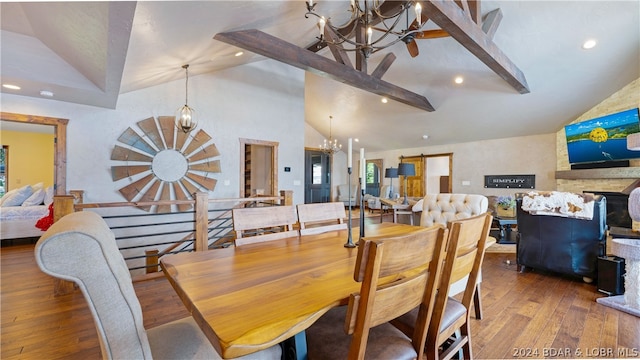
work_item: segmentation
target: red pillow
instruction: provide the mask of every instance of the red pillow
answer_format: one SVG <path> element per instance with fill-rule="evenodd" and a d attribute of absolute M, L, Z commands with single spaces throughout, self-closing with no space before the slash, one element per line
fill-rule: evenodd
<path fill-rule="evenodd" d="M 45 216 L 38 220 L 35 225 L 39 230 L 46 231 L 53 223 L 53 218 L 54 220 L 53 213 L 53 203 L 51 203 L 48 208 L 49 209 L 49 213 Z"/>

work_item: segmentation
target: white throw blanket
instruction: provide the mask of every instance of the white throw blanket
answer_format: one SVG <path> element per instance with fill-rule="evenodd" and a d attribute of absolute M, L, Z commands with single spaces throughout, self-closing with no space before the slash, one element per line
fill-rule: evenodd
<path fill-rule="evenodd" d="M 575 218 L 591 220 L 593 216 L 594 200 L 592 195 L 581 194 L 566 192 L 558 192 L 554 191 L 548 192 L 540 192 L 532 191 L 523 197 L 522 204 L 522 209 L 534 215 L 549 215 Z"/>

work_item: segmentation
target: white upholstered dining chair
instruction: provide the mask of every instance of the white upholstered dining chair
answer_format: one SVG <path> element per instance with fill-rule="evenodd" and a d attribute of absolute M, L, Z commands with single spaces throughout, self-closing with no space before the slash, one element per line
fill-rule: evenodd
<path fill-rule="evenodd" d="M 91 211 L 70 213 L 52 225 L 38 241 L 35 248 L 35 257 L 38 265 L 43 272 L 54 277 L 74 282 L 83 293 L 93 317 L 99 339 L 103 359 L 222 359 L 191 316 L 149 329 L 144 329 L 142 310 L 134 289 L 128 268 L 116 244 L 114 235 L 100 216 Z M 279 345 L 247 356 L 241 359 L 280 359 L 282 351 Z"/>

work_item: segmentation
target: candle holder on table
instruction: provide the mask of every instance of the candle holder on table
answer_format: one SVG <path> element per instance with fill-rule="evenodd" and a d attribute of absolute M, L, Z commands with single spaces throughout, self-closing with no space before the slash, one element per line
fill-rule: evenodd
<path fill-rule="evenodd" d="M 365 237 L 365 229 L 364 231 L 365 223 L 365 217 L 364 204 L 365 188 L 361 186 L 360 207 L 360 239 L 361 239 Z M 360 183 L 362 184 L 362 179 Z"/>
<path fill-rule="evenodd" d="M 344 247 L 351 248 L 353 248 L 357 246 L 353 243 L 352 236 L 352 211 L 351 188 L 351 180 L 352 168 L 348 166 L 348 189 L 349 187 L 348 194 L 348 237 L 347 241 L 344 245 Z"/>

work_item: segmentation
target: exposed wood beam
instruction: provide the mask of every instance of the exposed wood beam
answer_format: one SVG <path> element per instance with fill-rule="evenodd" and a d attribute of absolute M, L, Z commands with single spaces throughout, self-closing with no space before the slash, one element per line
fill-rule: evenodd
<path fill-rule="evenodd" d="M 368 73 L 367 62 L 367 58 L 362 51 L 356 49 L 355 53 L 356 65 L 356 70 L 360 71 L 364 73 Z M 362 26 L 358 26 L 355 34 L 356 38 L 356 42 L 361 43 L 366 43 L 366 29 Z"/>
<path fill-rule="evenodd" d="M 457 0 L 455 1 L 462 10 L 467 17 L 471 18 L 471 15 L 470 10 L 468 4 L 466 0 Z"/>
<path fill-rule="evenodd" d="M 383 59 L 372 73 L 371 76 L 375 77 L 376 78 L 381 79 L 382 77 L 386 72 L 394 61 L 395 61 L 396 57 L 393 53 L 387 53 Z"/>
<path fill-rule="evenodd" d="M 433 107 L 425 97 L 379 79 L 304 49 L 258 30 L 253 29 L 233 32 L 219 33 L 214 36 L 215 39 L 247 50 L 317 74 L 321 76 L 328 77 L 354 87 L 376 94 L 428 111 L 435 111 Z"/>
<path fill-rule="evenodd" d="M 330 27 L 326 26 L 324 34 L 325 37 L 328 41 L 328 45 L 335 59 L 339 63 L 344 64 L 352 68 L 353 68 L 351 61 L 346 52 L 342 46 L 333 44 L 337 41 L 337 37 Z"/>
<path fill-rule="evenodd" d="M 489 38 L 493 39 L 495 33 L 501 21 L 503 16 L 500 8 L 497 8 L 486 15 L 484 20 L 482 24 L 482 30 L 486 33 Z"/>
<path fill-rule="evenodd" d="M 500 50 L 487 34 L 482 31 L 481 27 L 469 19 L 468 15 L 463 12 L 455 3 L 444 0 L 426 0 L 422 2 L 424 10 L 431 20 L 447 32 L 463 46 L 466 48 L 506 81 L 520 93 L 523 94 L 530 92 L 524 75 L 520 69 Z"/>
<path fill-rule="evenodd" d="M 474 22 L 478 24 L 480 24 L 481 20 L 481 5 L 480 0 L 469 0 L 468 4 L 470 12 L 471 17 Z"/>

